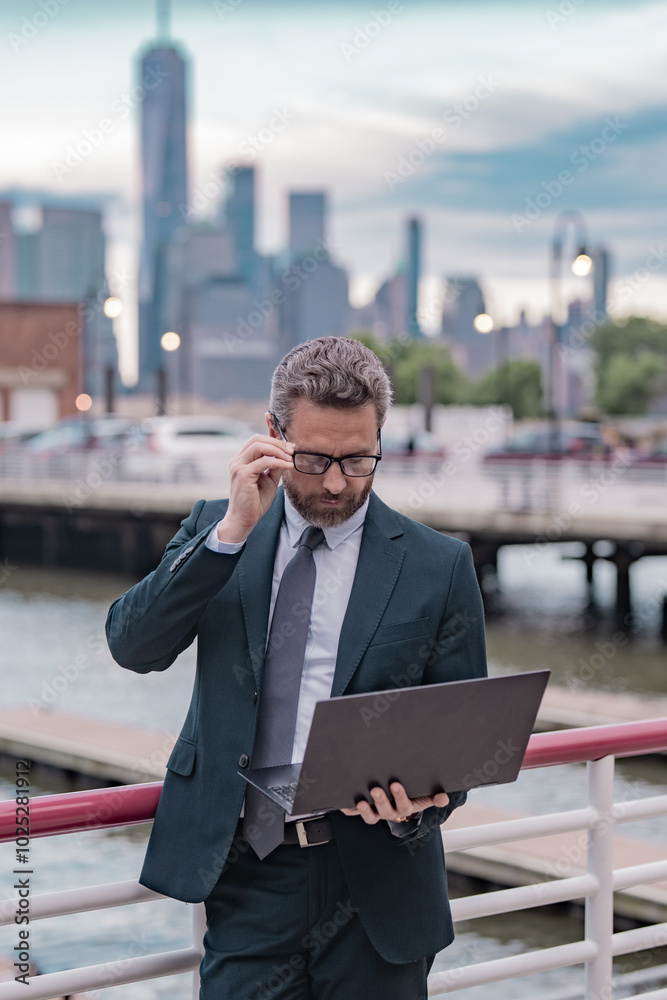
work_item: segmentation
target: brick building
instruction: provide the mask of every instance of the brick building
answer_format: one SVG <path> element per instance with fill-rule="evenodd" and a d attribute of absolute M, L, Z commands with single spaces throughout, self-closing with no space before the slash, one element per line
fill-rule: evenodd
<path fill-rule="evenodd" d="M 80 334 L 82 319 L 78 303 L 0 302 L 0 419 L 49 424 L 76 413 L 75 400 L 81 389 L 81 339 Z"/>

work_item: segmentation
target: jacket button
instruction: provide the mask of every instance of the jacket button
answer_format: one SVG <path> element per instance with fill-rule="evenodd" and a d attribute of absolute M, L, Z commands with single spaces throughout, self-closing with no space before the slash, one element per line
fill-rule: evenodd
<path fill-rule="evenodd" d="M 257 701 L 258 696 L 258 692 L 255 690 L 253 694 L 253 703 L 256 703 Z"/>
<path fill-rule="evenodd" d="M 249 759 L 248 755 L 244 753 L 239 757 L 238 763 L 241 768 L 246 768 L 249 763 Z"/>

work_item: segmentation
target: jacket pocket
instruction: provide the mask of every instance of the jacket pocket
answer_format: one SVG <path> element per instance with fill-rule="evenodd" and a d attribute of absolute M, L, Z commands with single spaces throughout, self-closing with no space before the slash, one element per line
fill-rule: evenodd
<path fill-rule="evenodd" d="M 195 761 L 197 748 L 195 743 L 189 741 L 183 738 L 179 737 L 176 742 L 166 765 L 167 769 L 177 774 L 185 776 L 190 775 L 193 769 Z"/>
<path fill-rule="evenodd" d="M 378 627 L 371 641 L 370 646 L 372 646 L 404 640 L 427 635 L 429 630 L 429 617 L 421 618 L 394 624 L 388 624 Z"/>

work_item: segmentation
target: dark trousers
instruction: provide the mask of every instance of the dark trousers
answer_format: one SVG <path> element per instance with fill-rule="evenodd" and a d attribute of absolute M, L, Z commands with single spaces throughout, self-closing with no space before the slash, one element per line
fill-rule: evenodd
<path fill-rule="evenodd" d="M 426 979 L 433 957 L 398 966 L 387 962 L 378 955 L 366 935 L 351 901 L 335 841 L 309 848 L 281 845 L 261 862 L 241 837 L 237 837 L 230 862 L 206 901 L 207 925 L 204 957 L 201 964 L 201 1000 L 405 1000 L 427 1000 Z M 400 912 L 391 918 L 401 920 Z"/>

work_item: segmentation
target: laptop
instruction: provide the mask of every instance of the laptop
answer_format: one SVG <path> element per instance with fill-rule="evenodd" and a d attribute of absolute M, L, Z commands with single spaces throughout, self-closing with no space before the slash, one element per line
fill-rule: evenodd
<path fill-rule="evenodd" d="M 389 783 L 400 780 L 410 798 L 516 781 L 550 672 L 544 670 L 335 697 L 317 702 L 302 763 L 246 769 L 237 773 L 292 815 L 352 807 L 376 785 L 389 792 Z"/>

